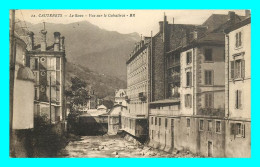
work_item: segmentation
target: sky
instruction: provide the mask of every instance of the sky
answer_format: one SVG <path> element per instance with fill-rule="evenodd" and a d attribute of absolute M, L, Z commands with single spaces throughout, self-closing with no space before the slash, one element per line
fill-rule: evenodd
<path fill-rule="evenodd" d="M 179 24 L 201 24 L 212 14 L 228 14 L 228 11 L 235 11 L 237 15 L 245 16 L 245 10 L 16 10 L 16 18 L 25 21 L 35 24 L 44 22 L 55 23 L 67 24 L 75 22 L 83 21 L 87 21 L 103 29 L 111 31 L 116 31 L 120 33 L 125 34 L 136 32 L 141 35 L 146 36 L 150 36 L 152 30 L 155 35 L 158 32 L 159 28 L 158 22 L 163 20 L 164 12 L 167 17 L 167 21 L 171 24 L 174 17 L 174 23 Z M 51 16 L 45 14 L 56 14 L 55 17 Z M 122 17 L 114 17 L 120 15 Z M 134 17 L 129 17 L 134 15 Z"/>

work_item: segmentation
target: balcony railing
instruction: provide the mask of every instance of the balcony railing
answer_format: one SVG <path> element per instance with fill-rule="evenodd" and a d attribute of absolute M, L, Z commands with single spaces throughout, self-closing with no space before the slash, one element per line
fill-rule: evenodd
<path fill-rule="evenodd" d="M 200 110 L 199 108 L 197 115 L 213 116 L 224 117 L 225 115 L 225 110 L 223 109 L 207 108 L 201 108 Z"/>
<path fill-rule="evenodd" d="M 154 115 L 158 115 L 171 116 L 175 116 L 180 114 L 180 110 L 176 109 L 167 109 L 169 110 L 163 109 L 150 109 L 150 110 L 149 114 Z"/>

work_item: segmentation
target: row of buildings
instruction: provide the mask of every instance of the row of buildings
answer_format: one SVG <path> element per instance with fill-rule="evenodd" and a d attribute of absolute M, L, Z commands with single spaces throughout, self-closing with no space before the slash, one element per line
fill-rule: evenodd
<path fill-rule="evenodd" d="M 61 129 L 65 130 L 65 117 L 66 115 L 64 89 L 65 73 L 65 66 L 66 62 L 64 37 L 61 37 L 59 32 L 54 32 L 53 44 L 49 46 L 47 44 L 46 37 L 47 31 L 44 29 L 40 31 L 41 37 L 40 45 L 35 43 L 34 34 L 33 32 L 29 32 L 15 24 L 14 11 L 11 11 L 10 18 L 11 23 L 10 30 L 10 114 L 10 151 L 12 157 L 27 157 L 28 146 L 28 142 L 31 141 L 32 130 L 34 127 L 34 118 L 37 116 L 43 116 L 47 119 L 49 123 Z"/>
<path fill-rule="evenodd" d="M 127 62 L 127 108 L 126 112 L 122 112 L 122 129 L 132 135 L 144 141 L 148 140 L 150 146 L 167 151 L 171 151 L 174 149 L 187 150 L 208 157 L 251 157 L 251 72 L 250 68 L 251 58 L 251 20 L 250 11 L 246 10 L 245 16 L 240 16 L 231 11 L 226 15 L 214 14 L 209 17 L 202 25 L 180 24 L 174 23 L 174 17 L 171 25 L 167 20 L 166 15 L 159 25 L 159 32 L 151 37 L 146 37 L 138 43 L 136 45 Z"/>

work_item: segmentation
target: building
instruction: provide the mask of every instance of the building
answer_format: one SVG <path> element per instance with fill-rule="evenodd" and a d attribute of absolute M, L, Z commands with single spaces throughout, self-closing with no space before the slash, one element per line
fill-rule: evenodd
<path fill-rule="evenodd" d="M 64 37 L 61 37 L 59 32 L 54 32 L 54 44 L 50 46 L 47 46 L 46 37 L 47 32 L 44 28 L 41 32 L 41 44 L 35 46 L 34 39 L 34 33 L 32 32 L 29 33 L 30 43 L 30 47 L 28 50 L 27 55 L 29 59 L 28 63 L 30 67 L 34 74 L 35 81 L 35 85 L 34 94 L 35 94 L 34 101 L 34 105 L 35 115 L 43 115 L 47 116 L 51 123 L 56 123 L 61 121 L 65 119 L 66 109 L 65 104 L 66 106 L 64 94 L 65 69 L 66 59 L 65 52 Z"/>
<path fill-rule="evenodd" d="M 10 77 L 13 75 L 14 79 L 13 96 L 11 97 L 12 103 L 13 112 L 12 117 L 12 126 L 10 146 L 11 156 L 14 157 L 27 157 L 29 154 L 28 149 L 31 138 L 32 130 L 34 127 L 34 76 L 32 70 L 26 66 L 26 59 L 27 61 L 26 52 L 27 52 L 26 48 L 27 46 L 23 39 L 22 40 L 16 32 L 13 38 L 13 50 L 14 58 L 10 57 L 11 64 L 10 67 L 14 67 L 12 71 L 12 69 L 9 71 L 13 73 Z M 12 89 L 10 86 L 10 90 Z"/>
<path fill-rule="evenodd" d="M 226 51 L 225 58 L 226 58 L 225 69 L 226 73 L 225 74 L 225 111 L 226 123 L 224 127 L 226 131 L 226 136 L 225 141 L 226 149 L 225 153 L 227 157 L 251 157 L 251 42 L 251 20 L 250 11 L 246 11 L 246 19 L 237 23 L 232 25 L 226 29 L 225 28 L 226 38 L 225 36 L 226 43 L 225 47 Z"/>
<path fill-rule="evenodd" d="M 144 39 L 137 43 L 128 60 L 126 63 L 127 65 L 127 95 L 126 99 L 127 103 L 127 112 L 122 113 L 122 129 L 132 135 L 138 138 L 143 139 L 147 138 L 148 132 L 148 103 L 150 99 L 149 89 L 149 81 L 150 59 L 149 54 L 150 56 L 150 51 L 149 38 L 145 37 Z"/>
<path fill-rule="evenodd" d="M 111 135 L 116 135 L 119 131 L 121 128 L 121 117 L 122 113 L 126 112 L 126 106 L 124 106 L 120 104 L 116 104 L 108 113 L 108 134 Z"/>
<path fill-rule="evenodd" d="M 124 89 L 118 89 L 120 90 L 116 90 L 115 93 L 115 102 L 114 103 L 115 105 L 118 104 L 125 106 L 127 105 L 126 98 L 125 100 L 126 94 L 126 90 Z"/>
<path fill-rule="evenodd" d="M 174 24 L 169 24 L 165 15 L 163 22 L 159 22 L 160 30 L 156 35 L 151 38 L 151 53 L 150 90 L 151 98 L 149 105 L 149 145 L 156 148 L 167 151 L 172 151 L 173 149 L 184 150 L 188 150 L 206 157 L 225 157 L 226 144 L 225 95 L 225 36 L 222 30 L 241 21 L 245 18 L 237 15 L 230 11 L 228 15 L 212 15 L 201 25 L 196 25 Z"/>

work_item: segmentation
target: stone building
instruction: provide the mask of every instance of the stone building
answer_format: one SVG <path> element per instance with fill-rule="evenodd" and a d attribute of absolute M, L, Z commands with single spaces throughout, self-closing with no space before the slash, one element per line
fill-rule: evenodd
<path fill-rule="evenodd" d="M 127 62 L 127 94 L 126 101 L 128 102 L 127 107 L 127 112 L 122 112 L 122 129 L 132 135 L 143 139 L 147 137 L 148 133 L 148 127 L 147 123 L 148 115 L 149 90 L 149 69 L 150 59 L 149 57 L 150 53 L 149 38 L 146 38 L 137 43 Z"/>
<path fill-rule="evenodd" d="M 31 44 L 27 54 L 29 61 L 27 62 L 33 72 L 35 81 L 35 86 L 34 90 L 35 94 L 34 99 L 34 105 L 35 115 L 46 115 L 52 123 L 56 123 L 61 121 L 65 119 L 66 110 L 64 93 L 65 69 L 66 58 L 65 53 L 64 37 L 61 37 L 59 32 L 54 32 L 54 44 L 50 46 L 47 46 L 46 36 L 47 32 L 44 27 L 44 29 L 40 31 L 41 35 L 41 44 L 35 46 L 34 39 L 34 33 L 32 32 L 29 33 L 30 43 Z"/>
<path fill-rule="evenodd" d="M 246 19 L 225 29 L 226 37 L 225 66 L 225 100 L 225 111 L 226 123 L 224 128 L 226 129 L 226 139 L 225 141 L 226 149 L 225 153 L 227 157 L 251 157 L 251 42 L 251 19 L 250 12 L 246 10 Z"/>

